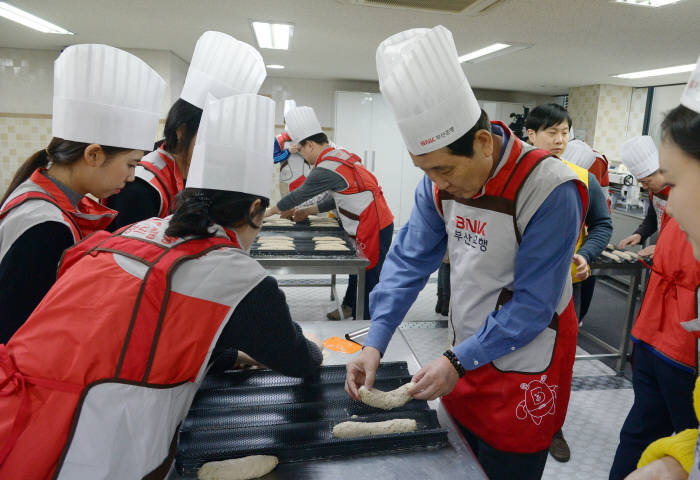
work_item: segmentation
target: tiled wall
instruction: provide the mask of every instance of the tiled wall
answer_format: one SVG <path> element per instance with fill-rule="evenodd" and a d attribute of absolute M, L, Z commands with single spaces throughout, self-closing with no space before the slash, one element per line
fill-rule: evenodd
<path fill-rule="evenodd" d="M 585 135 L 579 135 L 583 141 L 591 144 L 595 137 L 598 103 L 600 92 L 600 85 L 595 85 L 591 86 L 570 88 L 568 102 L 568 110 L 572 119 L 574 130 L 585 130 Z"/>
<path fill-rule="evenodd" d="M 636 88 L 608 85 L 595 85 L 583 87 L 570 88 L 568 109 L 572 117 L 575 130 L 582 129 L 586 130 L 585 141 L 596 149 L 602 152 L 613 162 L 618 162 L 620 158 L 619 147 L 625 140 L 634 136 L 641 135 L 646 105 L 647 88 Z"/>
<path fill-rule="evenodd" d="M 47 115 L 22 116 L 18 115 L 13 116 L 0 114 L 0 152 L 0 197 L 4 193 L 18 167 L 31 155 L 37 151 L 46 147 L 51 139 L 51 118 Z"/>

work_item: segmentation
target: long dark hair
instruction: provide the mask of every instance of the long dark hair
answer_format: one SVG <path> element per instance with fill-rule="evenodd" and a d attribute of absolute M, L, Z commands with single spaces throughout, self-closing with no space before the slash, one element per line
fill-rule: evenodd
<path fill-rule="evenodd" d="M 164 146 L 165 150 L 172 154 L 176 154 L 186 150 L 197 133 L 202 116 L 203 110 L 182 99 L 178 99 L 171 107 L 168 113 L 164 127 L 164 140 L 160 142 L 156 143 L 156 147 Z M 178 139 L 177 131 L 181 126 L 185 127 L 182 137 Z"/>
<path fill-rule="evenodd" d="M 210 189 L 187 188 L 177 195 L 177 206 L 166 232 L 167 236 L 180 237 L 190 236 L 209 237 L 213 235 L 208 229 L 215 223 L 225 227 L 237 227 L 247 224 L 254 228 L 261 227 L 252 220 L 262 214 L 269 205 L 269 199 L 265 197 L 243 193 Z M 250 207 L 257 198 L 262 202 L 251 216 Z"/>
<path fill-rule="evenodd" d="M 677 146 L 690 156 L 700 160 L 700 114 L 681 105 L 679 105 L 667 114 L 661 125 L 662 137 L 665 140 L 670 138 Z"/>
<path fill-rule="evenodd" d="M 59 165 L 69 165 L 74 163 L 83 156 L 85 149 L 92 144 L 65 140 L 54 136 L 48 146 L 44 149 L 36 152 L 27 159 L 19 168 L 16 172 L 0 203 L 0 205 L 4 204 L 7 199 L 14 190 L 22 183 L 28 179 L 37 168 L 45 168 L 51 163 Z M 130 151 L 132 149 L 107 146 L 100 146 L 108 157 L 114 154 L 126 151 Z"/>

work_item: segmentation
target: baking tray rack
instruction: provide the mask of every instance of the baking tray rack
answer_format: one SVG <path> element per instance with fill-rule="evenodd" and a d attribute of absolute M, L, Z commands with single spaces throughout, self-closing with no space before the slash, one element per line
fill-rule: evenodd
<path fill-rule="evenodd" d="M 251 247 L 251 256 L 255 257 L 280 256 L 331 257 L 355 257 L 357 254 L 354 242 L 350 241 L 346 233 L 342 230 L 321 229 L 287 230 L 276 228 L 261 231 L 258 237 L 273 236 L 277 236 L 281 235 L 293 238 L 295 250 L 258 250 L 260 243 L 256 240 Z M 336 237 L 342 239 L 349 251 L 339 250 L 326 250 L 320 251 L 314 250 L 314 246 L 313 237 L 320 236 Z"/>
<path fill-rule="evenodd" d="M 323 366 L 318 376 L 305 380 L 287 377 L 270 370 L 230 371 L 208 376 L 204 381 L 181 428 L 175 467 L 181 475 L 194 475 L 203 463 L 251 455 L 275 455 L 283 463 L 370 454 L 383 454 L 402 451 L 438 448 L 447 445 L 447 431 L 440 426 L 436 414 L 425 401 L 413 400 L 400 409 L 385 411 L 373 408 L 350 399 L 344 391 L 345 365 Z M 343 421 L 383 421 L 396 418 L 414 418 L 419 428 L 414 432 L 347 439 L 337 439 L 332 436 L 332 426 Z M 393 389 L 411 380 L 406 362 L 388 362 L 379 365 L 375 386 L 383 390 Z"/>

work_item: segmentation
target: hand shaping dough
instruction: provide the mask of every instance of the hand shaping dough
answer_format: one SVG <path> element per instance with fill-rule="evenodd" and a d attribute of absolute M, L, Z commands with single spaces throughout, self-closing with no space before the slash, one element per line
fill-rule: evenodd
<path fill-rule="evenodd" d="M 368 390 L 364 385 L 360 387 L 359 394 L 362 402 L 370 406 L 387 410 L 403 406 L 412 399 L 411 395 L 407 393 L 407 390 L 415 385 L 412 381 L 394 390 L 386 392 L 376 389 Z"/>
<path fill-rule="evenodd" d="M 350 421 L 337 424 L 333 427 L 333 436 L 337 438 L 350 438 L 374 435 L 379 435 L 410 432 L 418 430 L 416 420 L 412 419 L 394 419 L 392 420 L 377 422 L 356 422 Z"/>
<path fill-rule="evenodd" d="M 206 463 L 198 470 L 198 480 L 247 480 L 261 477 L 272 471 L 278 465 L 278 458 L 274 456 L 257 455 L 233 459 Z"/>

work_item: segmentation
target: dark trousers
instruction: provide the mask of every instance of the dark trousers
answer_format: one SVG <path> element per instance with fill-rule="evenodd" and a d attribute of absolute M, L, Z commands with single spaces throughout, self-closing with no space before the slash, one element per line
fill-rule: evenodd
<path fill-rule="evenodd" d="M 509 452 L 498 450 L 486 443 L 465 427 L 454 420 L 464 435 L 469 445 L 487 476 L 491 480 L 540 480 L 542 476 L 548 455 L 548 448 L 539 452 L 528 454 Z"/>
<path fill-rule="evenodd" d="M 634 403 L 623 425 L 620 435 L 620 440 L 609 476 L 611 480 L 622 480 L 635 469 L 642 452 L 649 444 L 655 440 L 689 428 L 698 428 L 698 422 L 693 409 L 693 392 L 695 381 L 695 375 L 673 366 L 645 347 L 635 345 L 633 356 L 633 375 Z"/>
<path fill-rule="evenodd" d="M 379 231 L 379 256 L 377 264 L 371 269 L 365 271 L 365 290 L 364 305 L 365 319 L 370 319 L 369 304 L 369 294 L 379 281 L 381 271 L 384 261 L 392 242 L 394 226 L 393 223 Z M 352 308 L 352 316 L 356 317 L 357 278 L 357 275 L 350 275 L 346 292 L 342 304 Z"/>
<path fill-rule="evenodd" d="M 581 323 L 589 309 L 593 296 L 595 285 L 595 277 L 590 277 L 583 281 L 573 284 L 573 289 L 572 294 L 575 310 L 579 323 Z"/>

